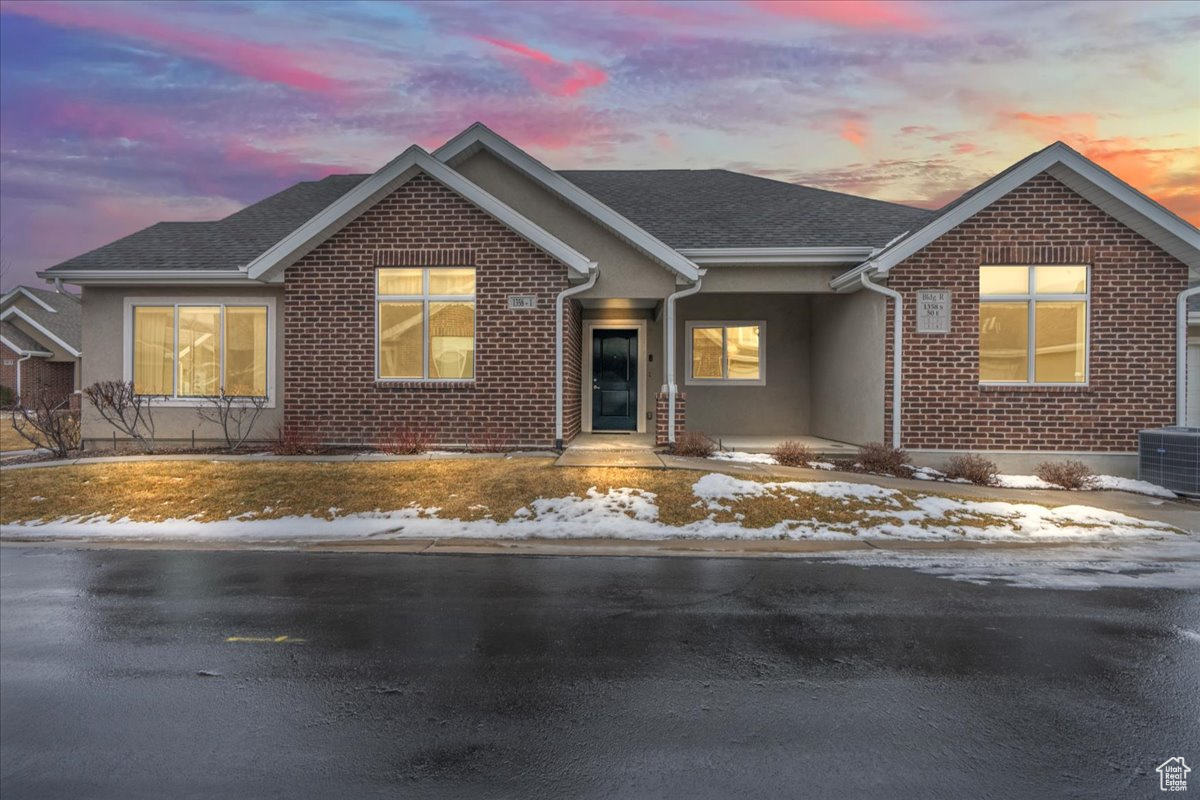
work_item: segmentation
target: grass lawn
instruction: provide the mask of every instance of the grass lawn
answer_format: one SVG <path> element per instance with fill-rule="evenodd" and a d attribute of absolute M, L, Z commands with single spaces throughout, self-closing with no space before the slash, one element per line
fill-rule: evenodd
<path fill-rule="evenodd" d="M 602 492 L 628 486 L 655 494 L 660 523 L 676 526 L 711 518 L 719 522 L 736 522 L 746 528 L 767 528 L 786 520 L 806 520 L 852 534 L 860 527 L 900 520 L 891 515 L 913 509 L 918 493 L 849 499 L 780 489 L 710 505 L 697 498 L 692 487 L 704 473 L 693 471 L 554 467 L 551 459 L 485 459 L 372 463 L 251 463 L 167 461 L 20 470 L 0 472 L 0 523 L 32 522 L 109 516 L 147 522 L 186 518 L 212 522 L 250 514 L 256 519 L 309 515 L 327 519 L 357 512 L 391 511 L 413 506 L 433 510 L 442 519 L 506 521 L 538 498 L 584 497 L 592 486 Z M 966 510 L 950 512 L 943 521 L 969 527 L 983 527 L 1004 522 L 998 517 Z"/>
<path fill-rule="evenodd" d="M 8 452 L 32 449 L 34 446 L 26 439 L 19 435 L 13 426 L 11 415 L 7 412 L 0 412 L 3 416 L 0 420 L 0 452 Z"/>

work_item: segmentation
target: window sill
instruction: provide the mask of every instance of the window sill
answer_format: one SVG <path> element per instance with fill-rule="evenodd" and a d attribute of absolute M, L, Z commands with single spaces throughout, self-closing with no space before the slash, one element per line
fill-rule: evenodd
<path fill-rule="evenodd" d="M 148 403 L 152 409 L 163 408 L 201 408 L 212 407 L 215 397 L 210 399 L 202 398 L 169 398 L 161 399 L 157 396 Z M 246 401 L 237 401 L 232 404 L 234 408 L 253 408 L 253 403 Z M 275 408 L 274 399 L 268 398 L 263 410 Z"/>
<path fill-rule="evenodd" d="M 474 389 L 476 383 L 474 379 L 468 380 L 440 380 L 410 379 L 375 379 L 375 387 L 383 389 L 413 389 L 446 390 L 460 389 L 465 390 Z"/>
<path fill-rule="evenodd" d="M 978 387 L 981 392 L 988 393 L 1066 393 L 1070 394 L 1083 393 L 1091 393 L 1092 387 L 1088 384 L 979 384 Z"/>

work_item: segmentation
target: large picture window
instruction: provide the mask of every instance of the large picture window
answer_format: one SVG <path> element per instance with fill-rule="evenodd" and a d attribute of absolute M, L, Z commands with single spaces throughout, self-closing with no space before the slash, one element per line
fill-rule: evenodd
<path fill-rule="evenodd" d="M 377 270 L 377 378 L 381 380 L 470 380 L 474 378 L 475 360 L 475 269 L 460 267 L 432 268 L 382 268 Z"/>
<path fill-rule="evenodd" d="M 689 370 L 687 382 L 692 384 L 717 383 L 760 385 L 764 383 L 763 358 L 760 342 L 763 326 L 762 322 L 687 322 L 687 341 Z"/>
<path fill-rule="evenodd" d="M 1087 266 L 980 266 L 979 344 L 979 379 L 981 383 L 1056 384 L 1081 384 L 1087 382 L 1089 296 L 1089 276 Z"/>
<path fill-rule="evenodd" d="M 194 398 L 220 395 L 222 388 L 227 396 L 264 397 L 268 395 L 268 307 L 255 305 L 191 304 L 156 305 L 134 305 L 132 315 L 132 377 L 136 393 L 177 398 Z"/>

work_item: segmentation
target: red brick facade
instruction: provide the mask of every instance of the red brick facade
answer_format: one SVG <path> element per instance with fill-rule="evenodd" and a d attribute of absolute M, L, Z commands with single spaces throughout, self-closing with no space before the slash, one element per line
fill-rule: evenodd
<path fill-rule="evenodd" d="M 1187 283 L 1187 267 L 1050 176 L 1042 173 L 893 268 L 887 284 L 905 298 L 902 446 L 915 449 L 994 450 L 1134 451 L 1137 430 L 1172 423 L 1175 414 L 1174 302 Z M 978 266 L 985 264 L 1086 264 L 1090 266 L 1090 384 L 1076 387 L 980 386 L 978 379 Z M 941 289 L 953 292 L 950 334 L 916 334 L 916 290 Z M 891 430 L 892 306 L 889 302 L 885 392 L 885 430 Z"/>
<path fill-rule="evenodd" d="M 20 385 L 22 393 L 29 397 L 44 391 L 48 391 L 54 403 L 70 397 L 74 391 L 74 364 L 70 362 L 53 362 L 43 357 L 32 357 L 20 363 L 21 377 Z M 20 356 L 4 346 L 0 351 L 0 384 L 11 389 L 15 396 L 17 384 L 17 367 Z"/>
<path fill-rule="evenodd" d="M 555 297 L 569 286 L 567 268 L 473 205 L 423 174 L 406 183 L 287 270 L 283 321 L 285 340 L 284 397 L 285 425 L 292 434 L 331 444 L 360 445 L 385 441 L 403 427 L 418 429 L 438 446 L 464 446 L 476 439 L 495 439 L 500 431 L 509 445 L 542 449 L 554 445 Z M 474 266 L 476 270 L 475 378 L 470 382 L 377 382 L 375 378 L 375 265 Z M 575 302 L 565 308 L 564 438 L 570 440 L 579 430 L 581 311 Z M 507 297 L 516 294 L 537 296 L 534 310 L 509 311 Z"/>
<path fill-rule="evenodd" d="M 657 392 L 655 398 L 655 440 L 657 446 L 665 446 L 669 444 L 669 410 L 670 404 L 668 392 Z M 675 423 L 676 436 L 686 429 L 686 393 L 677 391 L 675 399 L 676 416 Z"/>

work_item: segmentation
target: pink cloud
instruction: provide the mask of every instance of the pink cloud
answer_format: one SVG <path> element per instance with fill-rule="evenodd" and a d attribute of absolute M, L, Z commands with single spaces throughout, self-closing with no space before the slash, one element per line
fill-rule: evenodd
<path fill-rule="evenodd" d="M 38 19 L 59 26 L 87 29 L 138 40 L 176 54 L 203 60 L 247 77 L 266 82 L 280 84 L 307 92 L 328 93 L 341 87 L 342 83 L 305 65 L 314 61 L 312 53 L 279 46 L 241 41 L 228 35 L 189 30 L 155 21 L 144 11 L 136 14 L 124 12 L 119 7 L 109 4 L 99 6 L 77 3 L 16 1 L 4 3 L 3 11 Z"/>
<path fill-rule="evenodd" d="M 583 90 L 600 86 L 607 82 L 608 76 L 604 70 L 581 61 L 562 62 L 546 53 L 517 42 L 485 36 L 475 36 L 476 39 L 520 56 L 510 62 L 535 88 L 555 96 L 575 97 Z"/>
<path fill-rule="evenodd" d="M 853 118 L 846 118 L 842 122 L 839 134 L 841 138 L 859 147 L 864 147 L 868 136 L 865 124 L 862 120 Z"/>
<path fill-rule="evenodd" d="M 854 28 L 881 28 L 898 29 L 914 33 L 926 32 L 934 27 L 933 20 L 913 5 L 892 0 L 747 0 L 748 4 L 755 9 L 782 17 Z"/>

